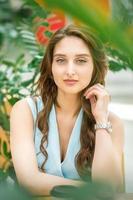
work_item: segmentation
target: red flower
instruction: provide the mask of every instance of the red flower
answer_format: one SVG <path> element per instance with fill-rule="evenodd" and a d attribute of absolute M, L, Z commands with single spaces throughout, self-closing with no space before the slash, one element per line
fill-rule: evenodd
<path fill-rule="evenodd" d="M 43 45 L 47 44 L 47 43 L 49 39 L 47 32 L 48 34 L 48 32 L 52 33 L 61 28 L 65 26 L 66 22 L 66 17 L 63 15 L 55 14 L 53 14 L 51 15 L 47 18 L 43 20 L 43 22 L 47 22 L 49 24 L 48 26 L 40 25 L 37 29 L 36 33 L 36 37 L 38 42 Z"/>

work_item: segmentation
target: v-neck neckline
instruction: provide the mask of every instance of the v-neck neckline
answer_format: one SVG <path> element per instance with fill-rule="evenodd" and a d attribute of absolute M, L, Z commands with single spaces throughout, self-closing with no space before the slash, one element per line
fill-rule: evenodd
<path fill-rule="evenodd" d="M 72 145 L 70 144 L 72 143 L 76 127 L 77 127 L 77 124 L 79 120 L 82 110 L 82 107 L 80 110 L 75 121 L 73 128 L 70 135 L 66 151 L 65 156 L 62 162 L 61 159 L 61 147 L 59 135 L 59 132 L 57 120 L 57 116 L 55 106 L 53 103 L 54 116 L 55 120 L 56 137 L 58 145 L 59 157 L 59 161 L 62 166 L 66 160 Z M 78 131 L 80 131 L 79 129 Z"/>

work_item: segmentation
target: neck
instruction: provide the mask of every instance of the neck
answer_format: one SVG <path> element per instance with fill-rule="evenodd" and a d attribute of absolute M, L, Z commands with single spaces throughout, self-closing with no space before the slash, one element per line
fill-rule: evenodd
<path fill-rule="evenodd" d="M 75 117 L 79 111 L 81 107 L 81 102 L 79 96 L 80 95 L 74 94 L 70 94 L 58 93 L 57 97 L 57 101 L 60 107 L 56 107 L 57 112 L 63 113 L 67 116 L 68 115 L 72 117 Z"/>

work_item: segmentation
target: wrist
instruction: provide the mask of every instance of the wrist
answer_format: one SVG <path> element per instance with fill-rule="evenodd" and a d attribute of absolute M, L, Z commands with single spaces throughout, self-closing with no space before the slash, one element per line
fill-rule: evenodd
<path fill-rule="evenodd" d="M 97 118 L 95 119 L 96 123 L 107 123 L 108 122 L 108 118 L 107 117 L 105 118 Z"/>
<path fill-rule="evenodd" d="M 97 123 L 107 123 L 108 121 L 108 114 L 107 114 L 103 116 L 102 115 L 100 116 L 95 117 L 96 124 Z"/>
<path fill-rule="evenodd" d="M 95 131 L 100 130 L 102 129 L 107 131 L 108 133 L 112 133 L 112 123 L 111 125 L 110 121 L 105 121 L 107 122 L 96 122 L 96 124 L 94 126 Z"/>

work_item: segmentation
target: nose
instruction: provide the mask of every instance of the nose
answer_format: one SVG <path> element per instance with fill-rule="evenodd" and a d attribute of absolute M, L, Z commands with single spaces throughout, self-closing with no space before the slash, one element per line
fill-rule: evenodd
<path fill-rule="evenodd" d="M 74 76 L 76 73 L 74 64 L 75 63 L 69 62 L 67 66 L 66 73 L 68 76 Z"/>

